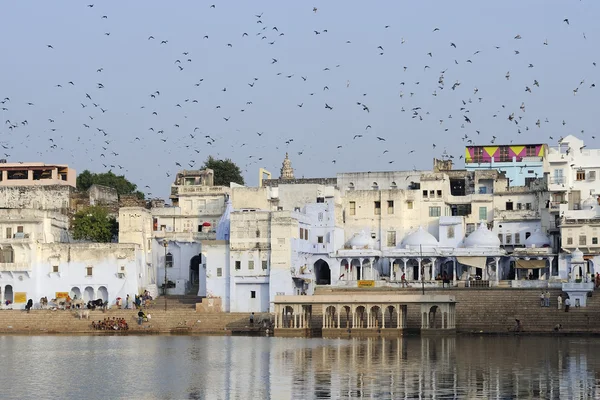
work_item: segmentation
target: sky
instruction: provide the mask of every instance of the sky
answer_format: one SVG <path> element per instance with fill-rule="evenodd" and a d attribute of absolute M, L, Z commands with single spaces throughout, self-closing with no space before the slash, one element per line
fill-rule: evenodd
<path fill-rule="evenodd" d="M 334 177 L 338 172 L 431 169 L 433 158 L 452 157 L 456 168 L 462 168 L 465 145 L 545 143 L 555 145 L 560 137 L 573 134 L 583 139 L 589 147 L 599 147 L 594 112 L 598 103 L 598 67 L 593 64 L 600 61 L 600 2 L 591 0 L 421 1 L 243 1 L 89 1 L 4 1 L 0 15 L 0 100 L 0 132 L 1 156 L 9 161 L 65 163 L 79 171 L 122 173 L 150 198 L 167 198 L 177 170 L 199 168 L 209 155 L 230 159 L 240 166 L 247 184 L 256 186 L 261 166 L 278 177 L 284 155 L 288 152 L 297 177 Z"/>

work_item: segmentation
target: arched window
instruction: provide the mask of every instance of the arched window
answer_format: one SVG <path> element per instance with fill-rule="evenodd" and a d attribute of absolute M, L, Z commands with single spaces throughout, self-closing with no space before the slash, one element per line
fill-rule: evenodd
<path fill-rule="evenodd" d="M 173 266 L 173 256 L 170 252 L 166 254 L 165 262 L 165 266 L 168 268 L 172 268 Z"/>
<path fill-rule="evenodd" d="M 355 188 L 355 186 L 353 182 L 350 182 L 348 186 L 348 190 L 354 190 Z"/>
<path fill-rule="evenodd" d="M 372 188 L 375 190 L 378 190 L 379 188 L 379 186 L 377 182 L 373 182 L 372 184 Z"/>
<path fill-rule="evenodd" d="M 396 182 L 391 182 L 390 189 L 397 189 L 397 185 Z"/>

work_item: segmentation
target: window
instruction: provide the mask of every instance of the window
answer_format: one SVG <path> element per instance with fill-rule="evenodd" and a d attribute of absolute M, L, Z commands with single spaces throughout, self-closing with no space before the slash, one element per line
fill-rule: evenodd
<path fill-rule="evenodd" d="M 354 183 L 350 182 L 348 186 L 348 190 L 354 190 L 355 188 L 355 187 Z"/>
<path fill-rule="evenodd" d="M 502 242 L 503 244 L 503 236 L 500 232 L 500 234 L 498 234 L 498 238 L 501 244 Z"/>
<path fill-rule="evenodd" d="M 254 270 L 254 261 L 250 260 L 252 261 L 248 261 L 248 269 L 250 270 Z"/>
<path fill-rule="evenodd" d="M 513 202 L 511 201 L 507 201 L 506 204 L 506 211 L 512 211 L 513 207 Z"/>
<path fill-rule="evenodd" d="M 441 207 L 437 206 L 432 206 L 430 207 L 429 208 L 429 217 L 440 217 L 441 215 Z"/>
<path fill-rule="evenodd" d="M 479 189 L 479 194 L 486 194 L 487 192 L 487 187 L 485 186 L 480 186 Z"/>
<path fill-rule="evenodd" d="M 573 239 L 572 237 L 568 237 L 567 240 L 567 245 L 572 245 L 573 243 Z"/>
<path fill-rule="evenodd" d="M 531 210 L 532 208 L 532 203 L 526 203 L 525 205 L 525 209 L 527 210 Z"/>
<path fill-rule="evenodd" d="M 520 203 L 518 203 L 516 204 L 517 210 L 521 210 L 522 208 L 522 204 Z"/>
<path fill-rule="evenodd" d="M 437 197 L 440 198 L 442 197 L 442 190 L 437 190 Z"/>
<path fill-rule="evenodd" d="M 304 237 L 304 228 L 300 228 L 299 231 L 299 235 L 300 239 L 303 239 Z"/>
<path fill-rule="evenodd" d="M 388 214 L 394 214 L 394 201 L 390 200 L 387 201 L 388 209 Z"/>
<path fill-rule="evenodd" d="M 371 237 L 372 239 L 376 239 L 376 233 L 375 232 L 371 232 Z"/>
<path fill-rule="evenodd" d="M 218 267 L 216 271 L 217 278 L 218 277 L 222 277 L 222 268 L 220 267 Z"/>
<path fill-rule="evenodd" d="M 251 299 L 255 299 L 256 297 L 256 291 L 251 291 L 250 293 L 250 297 Z"/>
<path fill-rule="evenodd" d="M 429 192 L 429 196 L 430 198 L 434 198 L 435 196 L 435 192 L 434 190 L 430 190 Z"/>
<path fill-rule="evenodd" d="M 316 202 L 319 203 L 324 203 L 324 197 L 317 197 Z"/>
<path fill-rule="evenodd" d="M 423 190 L 422 192 L 423 198 L 427 198 L 428 196 L 428 192 L 427 190 Z"/>
<path fill-rule="evenodd" d="M 536 146 L 534 145 L 527 145 L 526 148 L 526 156 L 529 157 L 535 157 L 536 155 Z"/>
<path fill-rule="evenodd" d="M 598 243 L 598 237 L 592 237 L 592 243 L 593 245 L 597 245 Z"/>
<path fill-rule="evenodd" d="M 468 223 L 466 227 L 466 234 L 467 236 L 472 233 L 475 229 L 475 224 L 471 223 Z"/>
<path fill-rule="evenodd" d="M 376 215 L 380 215 L 381 213 L 381 202 L 379 201 L 375 201 L 374 204 L 374 214 Z"/>
<path fill-rule="evenodd" d="M 507 233 L 505 238 L 506 240 L 505 239 L 505 244 L 512 244 L 512 235 L 511 233 Z"/>
<path fill-rule="evenodd" d="M 501 146 L 500 149 L 500 156 L 499 161 L 502 162 L 508 162 L 512 160 L 509 157 L 509 147 L 507 146 Z"/>
<path fill-rule="evenodd" d="M 59 266 L 57 265 L 53 265 L 52 268 L 52 272 L 57 273 L 59 272 Z"/>
<path fill-rule="evenodd" d="M 265 260 L 264 260 L 261 262 L 262 266 L 262 270 L 267 270 L 268 266 L 268 262 Z"/>
<path fill-rule="evenodd" d="M 397 185 L 396 182 L 392 181 L 394 182 L 391 182 L 390 189 L 395 190 L 393 189 L 397 189 Z"/>
<path fill-rule="evenodd" d="M 317 236 L 317 243 L 322 244 L 323 242 L 324 237 L 322 236 Z"/>
<path fill-rule="evenodd" d="M 588 180 L 590 180 L 594 181 L 596 178 L 596 171 L 589 171 L 587 176 Z"/>
<path fill-rule="evenodd" d="M 349 205 L 349 209 L 350 215 L 356 215 L 356 202 L 354 201 L 350 201 Z"/>
<path fill-rule="evenodd" d="M 580 235 L 579 238 L 579 245 L 581 246 L 585 246 L 587 244 L 586 237 L 585 235 Z"/>
<path fill-rule="evenodd" d="M 6 239 L 11 239 L 12 237 L 12 228 L 8 227 L 6 229 Z"/>
<path fill-rule="evenodd" d="M 473 161 L 476 162 L 480 163 L 483 162 L 483 155 L 484 151 L 483 147 L 475 147 L 473 153 Z"/>
<path fill-rule="evenodd" d="M 241 261 L 235 261 L 235 270 L 241 270 Z"/>
<path fill-rule="evenodd" d="M 387 246 L 390 247 L 395 247 L 396 245 L 396 231 L 388 231 L 387 234 Z"/>
<path fill-rule="evenodd" d="M 372 184 L 372 188 L 375 190 L 378 190 L 379 187 L 377 182 L 373 182 Z"/>
<path fill-rule="evenodd" d="M 515 233 L 514 240 L 515 244 L 520 244 L 520 233 Z"/>
<path fill-rule="evenodd" d="M 479 207 L 479 220 L 484 221 L 484 220 L 487 221 L 487 207 Z"/>
<path fill-rule="evenodd" d="M 451 239 L 455 237 L 455 227 L 453 226 L 448 226 L 447 233 L 447 238 Z"/>
<path fill-rule="evenodd" d="M 525 239 L 527 239 L 531 236 L 531 232 L 526 232 L 525 235 Z"/>
<path fill-rule="evenodd" d="M 309 239 L 309 231 L 310 230 L 306 229 L 304 231 L 304 239 L 307 240 Z"/>
<path fill-rule="evenodd" d="M 414 203 L 413 205 L 413 201 L 407 201 L 407 209 L 409 209 L 409 210 L 413 209 Z"/>
<path fill-rule="evenodd" d="M 93 267 L 86 267 L 86 276 L 92 276 L 93 274 Z"/>
<path fill-rule="evenodd" d="M 285 238 L 279 238 L 277 239 L 278 245 L 284 245 L 285 243 Z"/>
<path fill-rule="evenodd" d="M 199 224 L 197 230 L 198 228 L 198 232 L 202 232 L 203 230 L 203 225 Z"/>
<path fill-rule="evenodd" d="M 283 211 L 283 206 L 277 206 L 277 211 Z"/>
<path fill-rule="evenodd" d="M 585 171 L 583 170 L 578 170 L 576 173 L 576 180 L 579 181 L 585 180 Z"/>
<path fill-rule="evenodd" d="M 259 229 L 258 228 L 255 232 L 255 234 L 256 238 L 260 238 L 260 236 L 261 234 Z"/>
<path fill-rule="evenodd" d="M 23 226 L 17 226 L 17 233 L 23 233 Z"/>

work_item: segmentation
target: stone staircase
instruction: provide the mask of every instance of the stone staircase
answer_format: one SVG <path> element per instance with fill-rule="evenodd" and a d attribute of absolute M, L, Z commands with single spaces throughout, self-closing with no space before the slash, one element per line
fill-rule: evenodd
<path fill-rule="evenodd" d="M 600 333 L 600 292 L 588 299 L 588 305 L 585 309 L 571 307 L 569 313 L 557 309 L 557 297 L 562 291 L 558 289 L 550 290 L 551 307 L 540 307 L 540 289 L 518 289 L 490 288 L 444 289 L 425 289 L 425 294 L 450 294 L 455 296 L 457 302 L 456 311 L 457 331 L 462 332 L 493 333 L 504 333 L 515 326 L 515 318 L 520 320 L 525 332 L 550 332 L 558 324 L 562 324 L 564 332 Z M 407 324 L 409 329 L 420 327 L 420 311 L 419 306 L 409 304 Z M 380 288 L 366 289 L 361 287 L 360 292 L 386 292 L 393 291 L 408 294 L 420 294 L 422 290 L 412 288 L 394 289 Z M 332 288 L 318 287 L 315 294 L 333 294 L 356 293 L 359 289 L 353 288 Z"/>
<path fill-rule="evenodd" d="M 128 323 L 130 333 L 166 333 L 229 334 L 240 324 L 249 322 L 249 313 L 223 313 L 207 314 L 197 313 L 190 306 L 180 305 L 179 308 L 174 307 L 168 308 L 166 313 L 163 308 L 150 308 L 143 310 L 152 317 L 140 327 L 137 323 L 137 310 L 111 309 L 105 312 L 99 311 L 90 311 L 90 320 L 79 320 L 75 311 L 32 310 L 29 314 L 22 310 L 0 310 L 0 333 L 37 334 L 61 334 L 96 333 L 100 334 L 113 333 L 109 331 L 96 331 L 91 328 L 92 320 L 98 321 L 107 318 L 124 318 Z M 114 331 L 115 334 L 123 331 Z"/>

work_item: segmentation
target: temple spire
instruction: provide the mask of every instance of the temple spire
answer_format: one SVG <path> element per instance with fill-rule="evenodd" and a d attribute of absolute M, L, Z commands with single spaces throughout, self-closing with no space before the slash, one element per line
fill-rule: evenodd
<path fill-rule="evenodd" d="M 291 165 L 291 161 L 289 159 L 288 153 L 286 152 L 285 158 L 282 164 L 282 167 L 280 173 L 280 179 L 294 179 L 294 171 Z"/>

